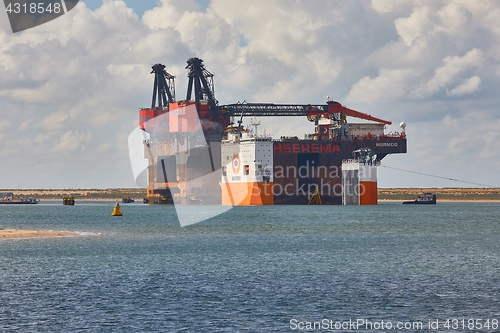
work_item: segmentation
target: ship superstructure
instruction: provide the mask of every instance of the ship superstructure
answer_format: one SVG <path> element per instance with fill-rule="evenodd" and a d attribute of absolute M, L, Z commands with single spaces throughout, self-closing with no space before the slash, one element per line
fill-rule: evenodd
<path fill-rule="evenodd" d="M 273 186 L 273 142 L 271 137 L 257 135 L 257 133 L 240 127 L 230 127 L 227 129 L 221 145 L 221 175 L 222 205 L 270 205 L 274 204 Z"/>
<path fill-rule="evenodd" d="M 342 203 L 345 205 L 376 205 L 378 200 L 377 181 L 377 168 L 380 163 L 372 153 L 370 148 L 363 148 L 365 149 L 354 150 L 352 159 L 344 160 L 342 164 Z"/>
<path fill-rule="evenodd" d="M 392 122 L 344 107 L 339 103 L 328 99 L 327 104 L 307 105 L 260 103 L 242 103 L 219 105 L 214 95 L 213 74 L 206 70 L 201 59 L 190 58 L 187 65 L 189 81 L 186 100 L 175 101 L 174 77 L 166 72 L 163 65 L 154 65 L 155 80 L 152 107 L 140 110 L 140 127 L 150 135 L 149 139 L 145 141 L 145 157 L 149 160 L 147 195 L 151 203 L 174 203 L 187 204 L 195 197 L 197 202 L 232 205 L 301 204 L 307 204 L 313 191 L 318 191 L 321 195 L 323 204 L 342 204 L 342 161 L 352 158 L 353 151 L 369 148 L 379 161 L 389 154 L 407 152 L 405 129 L 397 133 L 385 133 L 385 126 Z M 312 123 L 313 134 L 306 134 L 302 139 L 296 136 L 273 139 L 266 135 L 259 136 L 256 130 L 242 128 L 243 117 L 255 119 L 264 116 L 302 116 Z M 361 118 L 372 123 L 347 123 L 347 117 Z M 234 119 L 239 119 L 236 125 Z"/>

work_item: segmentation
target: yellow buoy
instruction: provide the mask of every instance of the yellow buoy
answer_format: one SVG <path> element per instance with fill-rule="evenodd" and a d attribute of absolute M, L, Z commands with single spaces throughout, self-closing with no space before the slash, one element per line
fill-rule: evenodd
<path fill-rule="evenodd" d="M 112 213 L 111 212 L 111 216 L 121 216 L 123 215 L 121 211 L 120 207 L 118 203 L 116 203 L 116 206 L 115 204 L 114 209 Z"/>

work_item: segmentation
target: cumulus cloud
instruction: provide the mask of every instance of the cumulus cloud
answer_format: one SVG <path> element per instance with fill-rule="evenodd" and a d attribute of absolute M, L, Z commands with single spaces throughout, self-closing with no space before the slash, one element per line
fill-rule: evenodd
<path fill-rule="evenodd" d="M 72 131 L 67 131 L 59 137 L 57 141 L 54 144 L 54 149 L 53 149 L 56 153 L 60 153 L 67 154 L 76 151 L 81 151 L 86 149 L 85 144 L 86 143 L 90 142 L 91 138 L 91 134 L 89 133 L 76 132 Z"/>
<path fill-rule="evenodd" d="M 421 128 L 442 126 L 445 118 L 460 119 L 471 109 L 455 102 L 470 99 L 476 106 L 473 112 L 494 117 L 500 73 L 500 28 L 498 24 L 499 3 L 495 1 L 394 0 L 350 1 L 297 1 L 292 5 L 286 0 L 269 1 L 211 0 L 205 9 L 193 0 L 162 0 L 140 18 L 122 1 L 105 0 L 96 11 L 89 10 L 82 1 L 69 13 L 44 25 L 16 34 L 10 33 L 6 15 L 0 14 L 0 128 L 3 144 L 0 149 L 6 168 L 19 170 L 19 174 L 26 174 L 25 158 L 29 155 L 36 168 L 50 176 L 33 179 L 33 186 L 45 187 L 66 186 L 75 182 L 69 177 L 80 177 L 78 183 L 84 185 L 87 178 L 89 186 L 122 186 L 123 179 L 132 179 L 128 162 L 126 137 L 136 125 L 138 108 L 150 105 L 152 86 L 151 65 L 158 62 L 165 63 L 168 71 L 176 76 L 178 100 L 184 98 L 187 84 L 185 61 L 194 55 L 204 59 L 208 70 L 215 74 L 216 97 L 222 104 L 240 101 L 286 103 L 322 103 L 328 94 L 343 104 L 394 122 L 410 120 L 408 128 L 418 139 L 427 133 Z M 312 125 L 305 120 L 288 118 L 285 122 L 262 120 L 275 137 L 312 131 Z M 436 140 L 447 143 L 434 148 L 458 146 L 452 141 L 454 128 L 447 127 Z M 428 154 L 427 147 L 411 145 L 410 153 L 398 160 L 411 161 L 413 154 Z M 73 176 L 59 176 L 56 171 L 77 168 Z M 412 128 L 411 120 L 423 124 Z M 494 142 L 484 141 L 491 149 Z"/>
<path fill-rule="evenodd" d="M 398 33 L 406 45 L 409 46 L 417 39 L 422 37 L 431 36 L 443 32 L 449 35 L 456 35 L 462 33 L 468 35 L 468 31 L 471 27 L 472 13 L 463 5 L 453 2 L 441 7 L 435 7 L 441 2 L 436 2 L 426 5 L 413 7 L 412 14 L 408 17 L 402 17 L 395 20 L 395 26 Z"/>
<path fill-rule="evenodd" d="M 423 85 L 410 93 L 410 96 L 416 98 L 421 98 L 430 96 L 448 85 L 461 73 L 467 70 L 475 67 L 479 67 L 482 61 L 482 51 L 475 48 L 467 52 L 463 57 L 457 56 L 449 56 L 444 58 L 443 61 L 444 65 L 435 70 L 433 78 Z M 477 85 L 477 79 L 474 80 Z"/>
<path fill-rule="evenodd" d="M 470 94 L 477 91 L 478 90 L 481 83 L 481 79 L 477 76 L 474 76 L 466 80 L 460 85 L 447 92 L 448 96 L 460 96 Z"/>
<path fill-rule="evenodd" d="M 408 89 L 407 84 L 417 75 L 410 69 L 381 69 L 378 76 L 373 78 L 366 76 L 353 85 L 349 94 L 346 98 L 346 103 L 359 103 L 366 104 L 380 101 L 382 99 L 390 101 L 401 99 L 405 97 Z"/>
<path fill-rule="evenodd" d="M 371 3 L 372 7 L 378 12 L 384 14 L 391 13 L 398 9 L 411 3 L 411 0 L 372 0 Z"/>
<path fill-rule="evenodd" d="M 488 82 L 498 82 L 497 66 L 498 60 L 496 55 L 498 36 L 498 30 L 493 22 L 488 23 L 491 13 L 498 11 L 498 4 L 491 1 L 476 4 L 465 1 L 455 1 L 451 3 L 444 1 L 392 1 L 372 0 L 372 7 L 386 18 L 393 20 L 398 39 L 386 43 L 373 50 L 371 54 L 366 57 L 367 65 L 375 67 L 376 73 L 361 78 L 352 85 L 346 100 L 352 103 L 363 101 L 362 105 L 369 103 L 381 104 L 398 103 L 414 99 L 418 100 L 441 99 L 461 97 L 477 92 L 481 83 Z M 440 114 L 444 115 L 447 110 L 443 110 Z"/>
<path fill-rule="evenodd" d="M 426 6 L 415 8 L 411 15 L 406 18 L 400 18 L 395 21 L 396 30 L 401 37 L 405 44 L 405 45 L 410 46 L 415 39 L 419 37 L 427 35 L 434 30 L 434 25 L 432 22 L 435 18 L 436 14 L 432 10 Z"/>
<path fill-rule="evenodd" d="M 1 121 L 0 122 L 0 140 L 3 140 L 6 136 L 5 131 L 11 126 L 11 122 L 8 120 L 3 120 Z"/>

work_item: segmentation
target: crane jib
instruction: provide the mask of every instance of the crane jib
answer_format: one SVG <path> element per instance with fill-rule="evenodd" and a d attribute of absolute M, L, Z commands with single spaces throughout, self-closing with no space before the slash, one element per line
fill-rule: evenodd
<path fill-rule="evenodd" d="M 305 105 L 285 104 L 255 103 L 241 103 L 224 105 L 220 106 L 220 111 L 232 116 L 257 116 L 303 116 L 308 117 L 321 115 L 326 118 L 330 118 L 333 114 L 336 120 L 340 119 L 340 115 L 344 114 L 350 116 L 362 119 L 374 121 L 388 125 L 392 124 L 392 122 L 371 116 L 371 115 L 350 109 L 343 106 L 337 102 L 330 102 L 325 105 L 313 105 L 309 104 Z"/>

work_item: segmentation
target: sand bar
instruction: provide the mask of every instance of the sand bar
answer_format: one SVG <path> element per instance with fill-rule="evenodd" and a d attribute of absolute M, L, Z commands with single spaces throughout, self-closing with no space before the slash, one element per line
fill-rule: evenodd
<path fill-rule="evenodd" d="M 6 229 L 0 229 L 0 239 L 25 238 L 39 238 L 48 237 L 75 236 L 79 234 L 72 232 L 61 231 L 31 230 Z"/>

